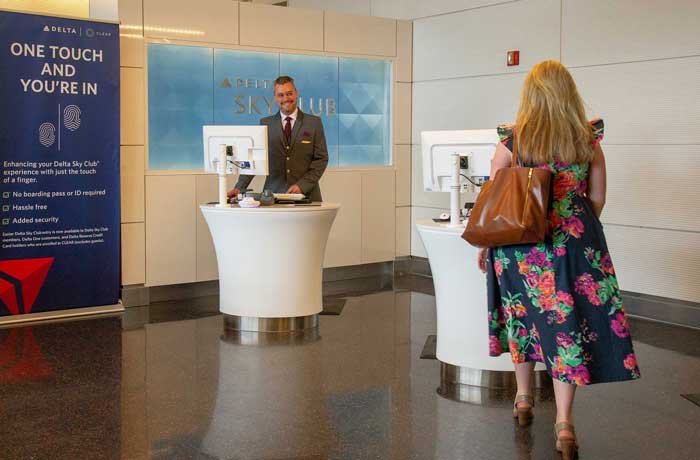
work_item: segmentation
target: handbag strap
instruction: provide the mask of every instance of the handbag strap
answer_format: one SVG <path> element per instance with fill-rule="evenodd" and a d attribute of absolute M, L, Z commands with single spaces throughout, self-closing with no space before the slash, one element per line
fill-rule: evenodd
<path fill-rule="evenodd" d="M 515 128 L 513 128 L 512 133 L 513 137 L 512 142 L 513 140 L 512 146 L 513 146 L 511 163 L 511 167 L 517 167 L 517 159 L 518 143 L 517 141 Z"/>

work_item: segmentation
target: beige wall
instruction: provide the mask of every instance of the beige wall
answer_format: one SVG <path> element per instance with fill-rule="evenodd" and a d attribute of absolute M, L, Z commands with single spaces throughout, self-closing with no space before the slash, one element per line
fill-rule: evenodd
<path fill-rule="evenodd" d="M 122 24 L 122 211 L 124 284 L 164 285 L 217 279 L 216 260 L 208 230 L 197 204 L 216 200 L 216 184 L 213 177 L 194 171 L 168 172 L 147 171 L 147 130 L 146 45 L 150 40 L 239 49 L 387 59 L 394 61 L 394 165 L 383 167 L 354 169 L 336 168 L 328 169 L 321 182 L 325 201 L 340 202 L 341 209 L 330 236 L 325 263 L 326 268 L 392 260 L 398 255 L 409 255 L 410 247 L 407 231 L 410 215 L 411 160 L 410 149 L 411 116 L 412 30 L 411 22 L 302 9 L 294 9 L 226 0 L 208 0 L 195 4 L 187 0 L 120 0 L 119 13 Z M 290 22 L 304 25 L 302 34 L 283 35 L 277 24 Z M 259 187 L 262 181 L 256 180 L 253 184 Z"/>
<path fill-rule="evenodd" d="M 482 7 L 499 3 L 511 3 L 515 0 L 441 0 L 437 1 L 417 0 L 295 0 L 288 0 L 288 6 L 296 8 L 316 8 L 336 11 L 338 12 L 381 17 L 386 17 L 405 20 L 411 20 Z"/>
<path fill-rule="evenodd" d="M 145 213 L 145 118 L 146 120 L 144 65 L 144 52 L 142 0 L 119 0 L 118 7 L 120 23 L 121 109 L 121 195 L 122 285 L 144 284 L 146 276 L 146 236 Z"/>
<path fill-rule="evenodd" d="M 39 14 L 69 16 L 79 18 L 90 18 L 90 4 L 89 0 L 46 0 L 42 1 L 28 0 L 0 0 L 0 9 Z"/>
<path fill-rule="evenodd" d="M 700 39 L 695 26 L 700 13 L 700 3 L 694 0 L 679 0 L 671 5 L 653 0 L 588 1 L 568 0 L 520 0 L 489 5 L 489 0 L 451 0 L 443 4 L 445 14 L 424 18 L 425 8 L 416 8 L 406 13 L 414 19 L 413 146 L 413 177 L 420 179 L 420 132 L 424 130 L 489 128 L 514 121 L 522 81 L 533 64 L 545 59 L 558 59 L 570 68 L 591 118 L 601 116 L 607 124 L 603 148 L 606 153 L 608 172 L 608 198 L 602 219 L 622 290 L 700 302 L 700 251 L 700 215 L 686 204 L 700 201 L 700 192 L 695 185 L 700 177 L 700 135 L 698 130 L 700 82 Z M 425 193 L 420 183 L 412 184 L 412 222 L 431 217 L 450 206 L 447 194 Z M 505 66 L 506 50 L 520 49 L 522 65 L 514 68 Z M 425 257 L 425 251 L 414 226 L 412 230 L 412 255 Z M 385 6 L 394 0 L 379 0 Z"/>
<path fill-rule="evenodd" d="M 117 21 L 119 17 L 118 10 L 118 0 L 0 0 L 0 9 L 6 9 L 41 14 L 100 20 L 107 21 Z"/>

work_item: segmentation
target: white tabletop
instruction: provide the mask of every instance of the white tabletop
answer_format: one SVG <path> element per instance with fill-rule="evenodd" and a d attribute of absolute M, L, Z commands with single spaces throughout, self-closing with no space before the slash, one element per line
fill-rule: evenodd
<path fill-rule="evenodd" d="M 465 230 L 465 226 L 463 225 L 459 227 L 448 227 L 449 222 L 435 222 L 432 220 L 420 220 L 416 222 L 416 226 L 424 230 L 457 234 L 457 233 L 461 235 Z"/>
<path fill-rule="evenodd" d="M 282 204 L 277 204 L 269 206 L 262 206 L 255 208 L 243 208 L 236 204 L 234 204 L 229 207 L 220 207 L 215 204 L 203 204 L 199 207 L 208 211 L 223 212 L 251 212 L 255 213 L 268 212 L 312 212 L 325 211 L 339 208 L 341 204 L 335 203 L 331 203 L 323 202 L 318 205 L 304 205 Z"/>

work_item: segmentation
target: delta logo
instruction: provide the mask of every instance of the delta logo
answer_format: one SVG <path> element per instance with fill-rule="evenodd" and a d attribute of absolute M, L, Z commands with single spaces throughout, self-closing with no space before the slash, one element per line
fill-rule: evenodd
<path fill-rule="evenodd" d="M 54 257 L 46 258 L 22 259 L 0 261 L 0 299 L 5 311 L 0 311 L 0 315 L 5 314 L 17 315 L 30 313 L 48 273 L 54 261 Z"/>
<path fill-rule="evenodd" d="M 73 27 L 57 26 L 51 26 L 45 25 L 43 29 L 44 32 L 62 33 L 65 34 L 77 35 L 78 34 L 77 29 Z"/>

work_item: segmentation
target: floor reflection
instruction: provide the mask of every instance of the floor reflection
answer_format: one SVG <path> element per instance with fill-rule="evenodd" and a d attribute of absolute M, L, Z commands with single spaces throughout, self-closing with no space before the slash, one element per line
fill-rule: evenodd
<path fill-rule="evenodd" d="M 486 392 L 477 405 L 452 401 L 439 396 L 440 362 L 419 357 L 427 337 L 435 332 L 435 299 L 424 278 L 398 281 L 392 291 L 382 283 L 368 284 L 370 294 L 337 297 L 346 300 L 340 315 L 321 316 L 319 329 L 295 334 L 261 334 L 226 331 L 214 297 L 128 310 L 123 317 L 0 330 L 0 434 L 2 459 L 92 459 L 349 460 L 556 459 L 552 431 L 555 409 L 550 393 L 536 401 L 534 424 L 523 430 L 511 419 L 512 393 Z M 693 349 L 700 341 L 699 332 L 631 320 L 636 350 L 644 378 L 633 383 L 599 385 L 578 390 L 575 423 L 581 438 L 581 459 L 696 459 L 700 446 L 700 409 L 679 394 L 700 393 L 700 353 Z"/>
<path fill-rule="evenodd" d="M 111 459 L 120 451 L 120 405 L 121 327 L 118 317 L 97 320 L 4 329 L 0 330 L 0 428 L 0 459 L 39 459 L 72 458 Z"/>
<path fill-rule="evenodd" d="M 411 291 L 411 281 L 394 290 L 347 298 L 341 316 L 322 316 L 319 329 L 311 334 L 265 334 L 224 332 L 220 315 L 146 325 L 137 334 L 143 334 L 147 354 L 144 403 L 148 436 L 134 443 L 139 434 L 122 436 L 123 458 L 187 458 L 262 459 L 555 459 L 552 431 L 555 409 L 550 392 L 538 398 L 534 424 L 524 430 L 514 425 L 510 413 L 513 395 L 508 392 L 490 392 L 475 405 L 450 401 L 435 393 L 441 382 L 439 361 L 418 359 L 427 336 L 435 333 L 435 299 L 420 279 L 421 292 Z M 630 385 L 604 385 L 580 390 L 577 402 L 577 427 L 583 434 L 582 458 L 604 459 L 622 458 L 624 451 L 635 451 L 636 458 L 659 458 L 667 444 L 643 441 L 655 436 L 659 428 L 627 429 L 629 420 L 653 416 L 659 421 L 675 426 L 673 437 L 684 446 L 676 458 L 687 458 L 699 444 L 682 433 L 700 428 L 691 405 L 674 393 L 700 379 L 700 360 L 638 341 L 638 355 L 645 360 L 645 379 Z M 614 431 L 634 446 L 646 442 L 646 448 L 621 448 L 610 435 Z M 675 369 L 673 381 L 657 375 L 655 368 Z M 653 344 L 663 343 L 663 330 L 653 329 Z M 665 388 L 665 396 L 659 400 L 658 387 Z"/>
<path fill-rule="evenodd" d="M 125 371 L 124 386 L 129 389 L 123 409 L 128 422 L 122 425 L 122 458 L 177 458 L 192 451 L 204 453 L 209 458 L 229 459 L 356 458 L 390 458 L 397 452 L 407 450 L 409 443 L 397 442 L 410 432 L 394 421 L 398 399 L 406 398 L 411 364 L 406 352 L 401 360 L 398 348 L 408 346 L 410 329 L 410 293 L 390 291 L 348 299 L 342 316 L 322 317 L 320 328 L 289 334 L 263 334 L 225 330 L 221 315 L 196 319 L 151 323 L 124 333 L 125 367 L 140 370 L 132 375 Z"/>

